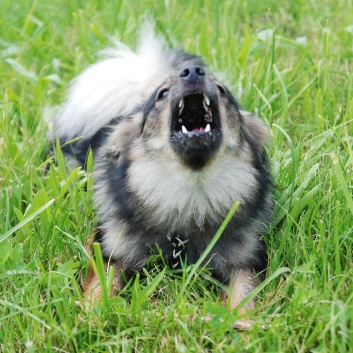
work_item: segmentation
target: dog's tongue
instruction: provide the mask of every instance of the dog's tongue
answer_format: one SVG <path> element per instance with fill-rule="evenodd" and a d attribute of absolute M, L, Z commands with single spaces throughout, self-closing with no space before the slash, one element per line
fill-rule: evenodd
<path fill-rule="evenodd" d="M 203 131 L 206 129 L 202 127 L 198 128 L 200 129 L 194 129 L 191 131 L 196 133 L 202 131 Z"/>

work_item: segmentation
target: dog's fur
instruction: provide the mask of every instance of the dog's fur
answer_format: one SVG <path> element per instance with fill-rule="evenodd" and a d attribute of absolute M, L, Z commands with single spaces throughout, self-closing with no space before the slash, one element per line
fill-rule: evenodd
<path fill-rule="evenodd" d="M 193 264 L 204 251 L 234 203 L 239 200 L 240 205 L 235 215 L 206 260 L 215 278 L 230 286 L 231 308 L 235 308 L 258 284 L 257 275 L 265 270 L 267 265 L 266 247 L 260 235 L 266 231 L 270 219 L 272 204 L 271 198 L 272 186 L 264 149 L 269 133 L 264 122 L 242 110 L 228 89 L 207 71 L 201 58 L 179 50 L 171 49 L 146 24 L 136 53 L 121 44 L 108 52 L 108 57 L 85 70 L 72 84 L 67 100 L 53 121 L 52 138 L 59 138 L 65 154 L 73 165 L 84 164 L 89 146 L 94 150 L 94 189 L 99 221 L 96 239 L 101 245 L 104 257 L 112 261 L 116 268 L 114 286 L 118 289 L 123 286 L 122 271 L 127 278 L 143 268 L 153 252 L 161 250 L 168 264 L 174 268 L 180 267 L 180 258 Z M 99 297 L 100 290 L 94 273 L 86 282 L 85 291 Z M 255 301 L 250 301 L 245 310 L 253 307 Z M 69 144 L 64 144 L 78 137 L 83 137 Z"/>

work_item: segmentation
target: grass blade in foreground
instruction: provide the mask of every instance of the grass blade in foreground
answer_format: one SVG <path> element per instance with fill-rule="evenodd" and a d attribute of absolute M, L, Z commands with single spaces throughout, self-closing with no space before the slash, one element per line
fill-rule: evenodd
<path fill-rule="evenodd" d="M 29 222 L 35 218 L 38 215 L 49 207 L 55 200 L 56 199 L 53 199 L 51 200 L 41 207 L 35 212 L 26 218 L 15 226 L 9 230 L 4 234 L 0 237 L 0 243 L 10 236 L 12 234 Z"/>
<path fill-rule="evenodd" d="M 215 235 L 199 259 L 191 268 L 191 270 L 182 287 L 176 302 L 178 304 L 182 296 L 185 292 L 195 273 L 205 259 L 212 249 L 221 236 L 223 232 L 227 226 L 234 215 L 239 206 L 239 201 L 237 201 L 233 206 L 225 219 L 222 223 Z"/>

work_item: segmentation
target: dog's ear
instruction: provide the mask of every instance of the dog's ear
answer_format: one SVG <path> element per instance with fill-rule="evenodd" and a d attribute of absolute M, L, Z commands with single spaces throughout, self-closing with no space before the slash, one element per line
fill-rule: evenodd
<path fill-rule="evenodd" d="M 241 114 L 244 120 L 245 132 L 246 136 L 252 147 L 256 149 L 260 154 L 263 152 L 266 145 L 269 139 L 270 135 L 270 130 L 263 121 L 249 112 L 241 111 Z"/>

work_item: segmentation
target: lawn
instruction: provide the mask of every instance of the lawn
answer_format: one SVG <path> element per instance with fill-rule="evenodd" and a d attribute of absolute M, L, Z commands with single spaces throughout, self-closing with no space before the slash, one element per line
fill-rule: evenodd
<path fill-rule="evenodd" d="M 353 2 L 349 0 L 247 1 L 180 0 L 158 1 L 118 0 L 114 1 L 26 0 L 1 0 L 0 25 L 0 289 L 0 352 L 353 352 L 353 27 Z M 203 56 L 211 69 L 227 83 L 243 108 L 254 112 L 266 122 L 272 133 L 268 149 L 275 182 L 275 206 L 272 227 L 265 239 L 269 249 L 268 279 L 258 288 L 258 306 L 250 315 L 255 325 L 251 331 L 239 332 L 232 327 L 238 312 L 231 313 L 219 300 L 219 286 L 209 277 L 207 269 L 185 267 L 180 273 L 158 266 L 152 260 L 144 274 L 135 277 L 118 296 L 104 300 L 95 307 L 79 309 L 74 303 L 82 298 L 80 283 L 90 265 L 86 246 L 95 229 L 96 215 L 92 199 L 92 179 L 90 173 L 68 169 L 59 150 L 54 161 L 48 150 L 46 121 L 65 98 L 68 82 L 98 58 L 97 51 L 107 47 L 113 37 L 135 47 L 138 29 L 147 8 L 157 20 L 157 31 L 164 34 L 170 44 Z"/>

